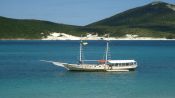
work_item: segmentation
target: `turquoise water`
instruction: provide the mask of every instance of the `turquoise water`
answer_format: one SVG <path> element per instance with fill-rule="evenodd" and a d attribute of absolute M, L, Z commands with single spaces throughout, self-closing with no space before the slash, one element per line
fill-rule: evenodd
<path fill-rule="evenodd" d="M 175 41 L 111 41 L 110 43 L 111 59 L 133 59 L 137 60 L 139 66 L 136 71 L 130 72 L 121 72 L 123 73 L 115 72 L 70 72 L 62 68 L 55 66 L 50 63 L 39 61 L 42 60 L 55 61 L 59 61 L 71 63 L 76 63 L 78 58 L 79 46 L 79 41 L 0 41 L 0 98 L 83 98 L 126 98 L 174 98 L 175 96 Z M 104 41 L 89 41 L 89 43 L 84 49 L 85 54 L 84 55 L 84 59 L 99 59 L 103 58 L 105 43 Z"/>

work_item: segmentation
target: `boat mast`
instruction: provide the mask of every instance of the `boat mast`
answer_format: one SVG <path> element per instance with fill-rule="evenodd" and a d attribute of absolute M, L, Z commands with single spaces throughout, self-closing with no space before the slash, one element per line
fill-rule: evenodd
<path fill-rule="evenodd" d="M 107 65 L 108 57 L 109 45 L 109 40 L 107 38 L 106 49 L 106 54 L 105 61 L 105 65 Z M 108 33 L 108 37 L 109 39 L 109 35 Z"/>
<path fill-rule="evenodd" d="M 80 41 L 80 59 L 79 57 L 80 64 L 82 61 L 82 43 L 81 45 L 82 41 Z"/>
<path fill-rule="evenodd" d="M 82 39 L 80 39 L 80 52 L 79 63 L 82 64 Z"/>

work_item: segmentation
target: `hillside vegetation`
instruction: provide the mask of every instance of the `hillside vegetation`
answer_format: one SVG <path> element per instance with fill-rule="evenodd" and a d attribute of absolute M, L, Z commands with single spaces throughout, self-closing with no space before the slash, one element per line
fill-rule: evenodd
<path fill-rule="evenodd" d="M 23 19 L 25 20 L 19 19 L 13 19 L 2 17 L 0 17 L 0 38 L 8 39 L 13 38 L 13 39 L 16 38 L 33 39 L 39 39 L 48 35 L 49 35 L 50 32 L 64 32 L 75 35 L 79 35 L 80 31 L 78 29 L 82 28 L 78 26 L 67 25 L 63 24 L 59 24 L 47 21 L 35 20 L 29 20 Z"/>
<path fill-rule="evenodd" d="M 0 39 L 13 39 L 17 38 L 32 39 L 39 39 L 47 36 L 49 33 L 54 32 L 62 32 L 73 35 L 79 36 L 88 32 L 95 32 L 99 34 L 100 35 L 102 35 L 106 33 L 110 33 L 111 36 L 118 37 L 122 37 L 126 35 L 127 34 L 135 34 L 140 36 L 141 37 L 158 37 L 175 38 L 175 5 L 170 4 L 163 2 L 154 2 L 143 6 L 128 10 L 97 22 L 95 22 L 86 26 L 77 26 L 61 24 L 51 22 L 47 21 L 36 20 L 18 19 L 13 19 L 4 17 L 0 17 Z"/>
<path fill-rule="evenodd" d="M 175 8 L 175 5 L 170 4 L 162 2 L 155 2 L 144 6 L 135 8 L 124 12 L 102 20 L 88 25 L 88 27 L 97 28 L 102 29 L 107 32 L 113 32 L 111 33 L 115 36 L 119 35 L 123 36 L 123 35 L 128 33 L 132 34 L 136 34 L 140 36 L 157 37 L 174 37 L 175 39 L 174 33 L 175 35 L 175 10 L 171 9 L 174 8 Z M 170 8 L 171 7 L 173 8 Z"/>

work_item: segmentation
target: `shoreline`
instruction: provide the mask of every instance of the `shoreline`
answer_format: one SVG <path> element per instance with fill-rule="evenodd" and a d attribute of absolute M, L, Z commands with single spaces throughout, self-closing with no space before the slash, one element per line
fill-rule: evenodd
<path fill-rule="evenodd" d="M 80 41 L 78 40 L 66 40 L 68 39 L 63 40 L 55 39 L 57 40 L 51 39 L 43 39 L 45 40 L 41 39 L 0 39 L 0 41 L 9 41 L 7 40 L 11 41 L 9 40 L 13 41 L 11 40 L 18 41 L 23 41 L 32 40 L 45 41 Z M 138 41 L 136 40 L 141 41 L 149 41 L 153 40 L 157 41 L 155 40 L 160 41 L 171 41 L 175 40 L 175 39 L 158 39 L 154 38 L 156 39 L 113 39 L 110 41 L 121 41 L 119 40 L 124 41 Z M 82 40 L 93 41 L 102 41 L 104 40 L 95 39 L 84 39 Z M 105 40 L 107 39 L 103 39 Z M 110 39 L 109 38 L 109 40 L 110 40 Z"/>
<path fill-rule="evenodd" d="M 166 40 L 164 41 L 169 40 L 175 40 L 175 39 L 170 39 L 158 37 L 139 37 L 138 35 L 128 34 L 127 34 L 123 37 L 112 37 L 106 38 L 106 35 L 102 36 L 98 36 L 98 34 L 94 35 L 90 34 L 87 34 L 87 35 L 83 37 L 75 36 L 69 34 L 63 33 L 52 32 L 51 34 L 46 37 L 41 38 L 37 39 L 33 38 L 29 39 L 31 38 L 27 39 L 23 38 L 4 38 L 0 39 L 1 40 L 45 40 L 52 41 L 50 40 L 57 41 L 74 41 L 78 40 L 76 41 L 81 40 L 95 40 L 93 41 L 97 40 L 95 41 L 99 40 L 97 41 L 104 40 L 108 40 L 115 41 L 120 40 L 118 41 L 123 40 L 129 41 L 140 40 Z"/>

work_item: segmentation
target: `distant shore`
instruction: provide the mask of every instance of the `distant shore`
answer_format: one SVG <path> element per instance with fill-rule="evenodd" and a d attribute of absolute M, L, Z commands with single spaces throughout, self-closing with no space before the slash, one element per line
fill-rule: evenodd
<path fill-rule="evenodd" d="M 18 41 L 19 40 L 20 41 L 20 40 L 40 40 L 40 41 L 76 41 L 76 40 L 68 40 L 68 39 L 65 39 L 65 40 L 59 40 L 59 39 L 55 40 L 54 39 L 44 39 L 44 40 L 43 39 L 19 39 L 19 38 L 18 39 L 0 39 L 0 41 L 3 41 L 4 40 L 5 41 L 5 40 L 17 40 Z M 154 39 L 153 37 L 152 39 L 141 39 L 141 38 L 138 38 L 138 39 L 122 39 L 121 37 L 120 39 L 112 39 L 113 41 L 117 41 L 117 40 L 126 40 L 127 41 L 128 40 L 128 41 L 132 41 L 133 40 L 134 41 L 134 40 L 164 40 L 165 41 L 167 40 L 168 41 L 168 40 L 175 40 L 175 39 L 158 39 L 158 38 L 156 38 Z M 91 39 L 91 40 L 96 40 L 96 39 Z M 109 39 L 110 41 L 111 39 Z M 84 40 L 84 39 L 83 39 Z M 88 39 L 89 40 L 89 39 Z M 105 39 L 106 40 L 106 39 Z M 78 41 L 78 40 L 77 41 Z"/>
<path fill-rule="evenodd" d="M 80 37 L 71 35 L 64 33 L 60 33 L 54 32 L 52 33 L 48 36 L 47 37 L 42 39 L 43 40 L 175 40 L 175 39 L 158 38 L 148 37 L 140 37 L 137 35 L 126 34 L 124 37 L 106 37 L 109 35 L 99 36 L 97 34 L 93 35 L 94 34 L 87 34 L 86 36 Z"/>
<path fill-rule="evenodd" d="M 17 38 L 13 38 L 5 39 L 7 38 L 1 39 L 0 40 L 175 40 L 175 39 L 158 38 L 150 37 L 139 37 L 136 35 L 132 35 L 128 34 L 127 33 L 125 37 L 110 37 L 108 38 L 104 36 L 101 36 L 89 34 L 87 36 L 81 37 L 71 35 L 64 33 L 58 33 L 54 32 L 52 33 L 46 37 L 45 38 L 37 39 L 33 39 Z"/>

